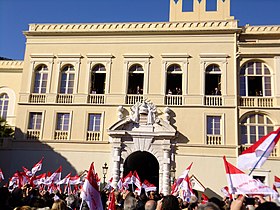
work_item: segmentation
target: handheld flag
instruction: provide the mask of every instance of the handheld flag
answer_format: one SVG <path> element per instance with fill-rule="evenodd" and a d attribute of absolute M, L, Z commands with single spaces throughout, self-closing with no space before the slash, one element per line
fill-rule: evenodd
<path fill-rule="evenodd" d="M 280 128 L 276 131 L 274 131 L 265 136 L 260 139 L 254 144 L 247 149 L 243 151 L 241 155 L 238 158 L 238 160 L 237 167 L 244 170 L 248 169 L 252 169 L 252 171 L 256 168 L 260 168 L 264 163 L 267 159 L 272 151 L 279 140 L 280 136 Z"/>
<path fill-rule="evenodd" d="M 276 176 L 274 176 L 274 184 L 276 188 L 280 188 L 280 178 L 279 178 Z"/>
<path fill-rule="evenodd" d="M 95 174 L 94 165 L 95 164 L 91 163 L 88 173 L 82 188 L 81 191 L 80 198 L 81 196 L 82 200 L 86 202 L 90 210 L 103 210 L 103 208 L 97 182 L 99 178 L 98 177 L 96 172 Z"/>
<path fill-rule="evenodd" d="M 277 193 L 272 189 L 261 182 L 252 178 L 251 177 L 228 162 L 227 161 L 225 157 L 224 158 L 224 162 L 226 173 L 229 189 L 229 193 L 234 194 L 243 194 L 252 195 L 259 194 L 275 196 Z"/>

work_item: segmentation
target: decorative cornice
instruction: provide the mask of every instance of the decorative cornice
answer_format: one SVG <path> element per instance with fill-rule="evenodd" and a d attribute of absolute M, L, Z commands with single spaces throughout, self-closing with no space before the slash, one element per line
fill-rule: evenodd
<path fill-rule="evenodd" d="M 162 53 L 161 56 L 163 58 L 190 58 L 190 55 L 186 53 Z"/>
<path fill-rule="evenodd" d="M 231 30 L 239 30 L 238 25 L 236 20 L 231 20 L 227 21 L 212 21 L 190 22 L 156 22 L 134 23 L 105 23 L 83 24 L 29 24 L 29 31 L 25 32 L 25 34 L 32 32 L 77 32 L 96 32 L 94 33 L 101 32 L 135 32 L 139 31 L 144 32 L 152 32 L 181 31 L 211 31 L 216 30 L 214 31 Z"/>
<path fill-rule="evenodd" d="M 243 29 L 243 33 L 246 34 L 280 34 L 280 25 L 263 26 L 254 26 L 246 25 Z"/>
<path fill-rule="evenodd" d="M 200 58 L 227 58 L 230 56 L 228 54 L 222 53 L 201 53 L 200 56 Z"/>
<path fill-rule="evenodd" d="M 23 68 L 24 61 L 23 63 L 23 61 L 15 60 L 4 60 L 6 61 L 2 60 L 4 61 L 0 61 L 0 67 L 1 71 L 3 69 L 10 69 L 14 70 L 12 69 L 16 70 L 20 69 L 21 71 Z"/>

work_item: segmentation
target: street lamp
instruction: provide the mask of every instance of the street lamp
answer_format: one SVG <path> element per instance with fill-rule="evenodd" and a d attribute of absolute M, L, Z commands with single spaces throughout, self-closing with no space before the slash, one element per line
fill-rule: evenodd
<path fill-rule="evenodd" d="M 103 172 L 103 184 L 105 188 L 106 173 L 107 174 L 108 167 L 106 162 L 105 161 L 103 168 L 102 166 Z"/>

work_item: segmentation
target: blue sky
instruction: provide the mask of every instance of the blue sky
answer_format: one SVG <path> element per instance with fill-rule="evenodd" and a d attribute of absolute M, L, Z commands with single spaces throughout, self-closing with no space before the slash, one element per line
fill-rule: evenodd
<path fill-rule="evenodd" d="M 28 24 L 33 23 L 80 23 L 115 22 L 157 22 L 168 21 L 169 15 L 169 0 L 0 0 L 0 57 L 4 57 L 22 60 L 24 56 L 25 44 L 25 38 L 22 32 L 28 30 Z M 231 0 L 231 14 L 240 21 L 238 25 L 244 25 L 248 23 L 251 25 L 280 25 L 280 0 Z"/>

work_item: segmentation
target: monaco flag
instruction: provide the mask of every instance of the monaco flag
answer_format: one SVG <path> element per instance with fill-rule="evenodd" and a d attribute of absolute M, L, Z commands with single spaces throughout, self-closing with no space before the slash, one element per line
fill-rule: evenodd
<path fill-rule="evenodd" d="M 228 162 L 227 162 L 225 156 L 224 158 L 223 156 L 226 173 L 229 190 L 229 193 L 234 194 L 244 194 L 251 195 L 260 194 L 273 196 L 277 195 L 277 192 L 265 185 L 260 181 L 252 178 L 251 177 Z"/>
<path fill-rule="evenodd" d="M 238 162 L 237 164 L 238 168 L 243 169 L 243 170 L 250 169 L 254 170 L 256 168 L 260 168 L 264 163 L 267 159 L 277 143 L 280 137 L 280 128 L 276 131 L 274 131 L 263 137 L 250 147 L 242 152 L 242 153 L 238 158 Z"/>
<path fill-rule="evenodd" d="M 4 177 L 1 167 L 0 169 L 0 181 L 1 183 L 4 179 Z"/>
<path fill-rule="evenodd" d="M 32 175 L 35 175 L 35 173 L 41 170 L 42 166 L 42 164 L 44 157 L 42 157 L 42 159 L 32 167 L 31 171 Z"/>
<path fill-rule="evenodd" d="M 280 188 L 280 178 L 279 178 L 276 176 L 274 176 L 274 184 L 276 188 Z"/>
<path fill-rule="evenodd" d="M 82 200 L 86 202 L 90 210 L 103 210 L 103 208 L 97 182 L 98 178 L 97 174 L 95 172 L 93 163 L 91 163 L 90 168 L 88 172 L 87 176 L 82 187 L 80 196 L 82 199 Z"/>
<path fill-rule="evenodd" d="M 193 163 L 191 163 L 182 174 L 182 176 L 181 174 L 178 178 L 174 183 L 172 187 L 172 192 L 170 192 L 174 195 L 180 190 L 180 186 L 183 181 L 188 175 L 189 172 L 191 168 Z"/>

